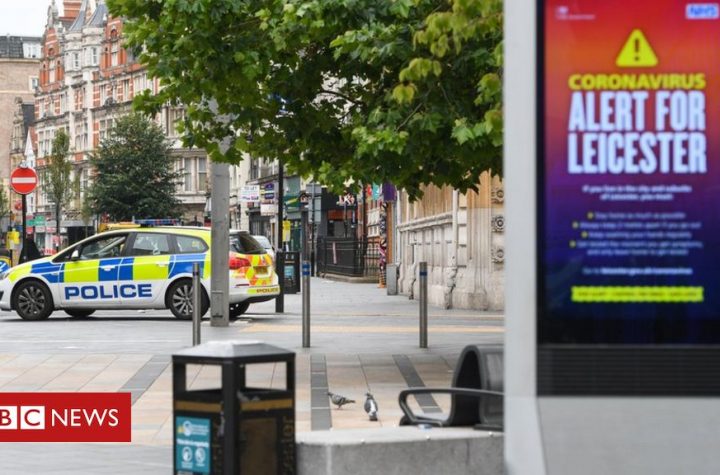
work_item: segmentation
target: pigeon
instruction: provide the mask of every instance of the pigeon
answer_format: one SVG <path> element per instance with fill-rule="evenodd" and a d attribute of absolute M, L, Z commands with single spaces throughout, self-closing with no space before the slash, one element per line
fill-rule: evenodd
<path fill-rule="evenodd" d="M 366 394 L 367 398 L 364 404 L 364 410 L 368 415 L 370 421 L 377 421 L 378 419 L 377 417 L 378 405 L 376 401 L 371 393 L 367 392 Z"/>
<path fill-rule="evenodd" d="M 332 403 L 338 406 L 338 409 L 341 409 L 342 406 L 346 404 L 355 403 L 355 401 L 347 398 L 341 395 L 332 393 L 333 392 L 327 392 L 327 394 L 330 398 Z"/>

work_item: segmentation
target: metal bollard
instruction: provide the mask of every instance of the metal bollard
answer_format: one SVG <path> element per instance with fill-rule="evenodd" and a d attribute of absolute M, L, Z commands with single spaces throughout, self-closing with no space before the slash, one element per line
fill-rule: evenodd
<path fill-rule="evenodd" d="M 304 259 L 302 262 L 302 344 L 303 348 L 310 348 L 310 262 Z"/>
<path fill-rule="evenodd" d="M 200 269 L 200 263 L 194 262 L 192 270 L 192 318 L 193 328 L 192 332 L 193 338 L 193 346 L 199 345 L 201 342 L 201 292 Z"/>
<path fill-rule="evenodd" d="M 419 262 L 419 319 L 420 341 L 420 348 L 428 348 L 428 326 L 427 303 L 427 262 Z"/>

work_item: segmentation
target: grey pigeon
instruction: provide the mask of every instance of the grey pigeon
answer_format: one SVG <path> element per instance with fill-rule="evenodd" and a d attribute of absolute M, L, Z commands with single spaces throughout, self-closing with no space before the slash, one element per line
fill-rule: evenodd
<path fill-rule="evenodd" d="M 355 403 L 355 401 L 347 398 L 341 395 L 332 393 L 333 392 L 328 392 L 327 394 L 330 398 L 332 403 L 338 406 L 338 409 L 341 409 L 342 406 L 346 404 Z"/>
<path fill-rule="evenodd" d="M 364 404 L 364 410 L 368 415 L 370 421 L 377 421 L 378 419 L 377 417 L 378 405 L 376 401 L 371 393 L 367 392 L 366 394 L 367 398 Z"/>

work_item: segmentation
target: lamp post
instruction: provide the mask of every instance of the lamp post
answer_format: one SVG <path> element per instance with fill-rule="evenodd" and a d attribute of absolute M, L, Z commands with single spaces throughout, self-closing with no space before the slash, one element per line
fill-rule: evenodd
<path fill-rule="evenodd" d="M 211 255 L 211 293 L 210 298 L 211 326 L 229 326 L 229 273 L 227 272 L 229 260 L 229 227 L 228 218 L 230 177 L 229 172 L 229 164 L 212 161 L 211 166 L 212 179 L 211 186 L 211 221 L 212 225 L 211 238 L 211 247 L 213 251 Z M 217 115 L 218 121 L 226 125 L 230 122 L 231 118 L 227 115 L 219 115 L 217 101 L 212 100 L 209 105 L 210 110 Z M 233 136 L 226 136 L 219 142 L 219 150 L 224 156 L 232 146 Z"/>
<path fill-rule="evenodd" d="M 278 202 L 277 215 L 277 224 L 276 229 L 277 233 L 276 266 L 276 272 L 278 276 L 278 281 L 280 289 L 280 293 L 276 298 L 276 313 L 284 313 L 284 263 L 283 234 L 283 219 L 284 197 L 284 176 L 282 160 L 279 159 L 278 182 L 277 198 Z"/>

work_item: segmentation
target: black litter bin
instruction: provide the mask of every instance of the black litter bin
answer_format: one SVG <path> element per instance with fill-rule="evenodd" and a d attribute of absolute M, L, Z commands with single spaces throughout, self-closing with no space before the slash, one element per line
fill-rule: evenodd
<path fill-rule="evenodd" d="M 174 474 L 179 475 L 201 474 L 288 475 L 296 474 L 295 440 L 295 354 L 287 350 L 259 342 L 211 342 L 180 351 L 173 356 Z M 263 363 L 284 363 L 286 367 L 286 384 L 284 389 L 251 387 L 246 384 L 246 369 L 248 365 Z M 221 367 L 221 388 L 190 390 L 187 386 L 187 365 L 213 365 Z"/>
<path fill-rule="evenodd" d="M 289 252 L 284 252 L 284 261 L 282 274 L 279 276 L 284 279 L 283 284 L 283 294 L 294 294 L 300 292 L 300 253 L 295 251 L 291 251 Z"/>

